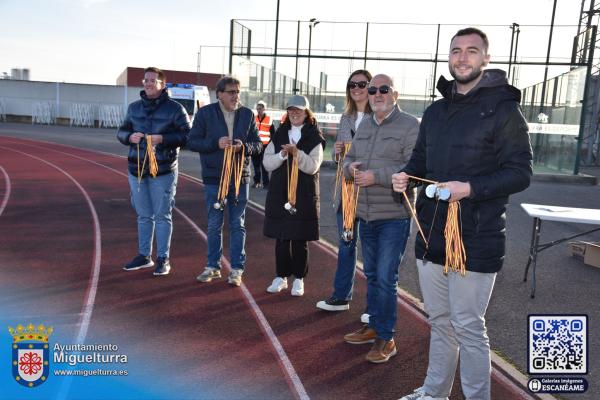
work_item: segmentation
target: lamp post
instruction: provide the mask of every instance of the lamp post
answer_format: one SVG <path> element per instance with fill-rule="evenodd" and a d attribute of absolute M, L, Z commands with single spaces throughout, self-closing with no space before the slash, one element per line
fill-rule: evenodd
<path fill-rule="evenodd" d="M 515 43 L 515 36 L 519 34 L 518 33 L 520 25 L 517 23 L 513 23 L 510 28 L 512 30 L 511 39 L 511 40 L 508 69 L 508 75 L 507 79 L 510 80 L 511 75 L 512 63 L 513 59 L 516 63 L 516 46 L 514 46 Z M 513 57 L 513 47 L 514 47 L 515 53 L 514 60 Z"/>
<path fill-rule="evenodd" d="M 275 106 L 276 82 L 277 61 L 278 45 L 279 16 L 280 4 L 280 0 L 277 0 L 276 22 L 275 27 L 275 39 L 273 59 L 272 69 L 271 76 L 271 102 L 272 106 Z"/>
<path fill-rule="evenodd" d="M 540 102 L 539 114 L 546 114 L 545 100 L 546 94 L 546 90 L 548 75 L 548 64 L 549 64 L 551 48 L 554 25 L 555 15 L 557 0 L 554 0 L 552 14 L 547 53 L 545 67 L 544 79 L 542 82 L 542 90 Z M 540 160 L 541 134 L 537 134 L 534 149 L 534 163 Z"/>
<path fill-rule="evenodd" d="M 307 76 L 307 95 L 309 95 L 309 85 L 310 73 L 311 53 L 312 30 L 318 23 L 319 25 L 320 21 L 316 20 L 316 18 L 311 18 L 309 21 L 309 36 L 308 55 Z"/>

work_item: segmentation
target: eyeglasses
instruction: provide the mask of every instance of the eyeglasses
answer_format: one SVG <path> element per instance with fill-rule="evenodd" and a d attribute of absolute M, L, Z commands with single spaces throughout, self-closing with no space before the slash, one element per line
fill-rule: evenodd
<path fill-rule="evenodd" d="M 379 87 L 374 86 L 370 86 L 368 89 L 368 94 L 371 95 L 376 95 L 377 91 L 379 90 L 380 93 L 384 95 L 388 93 L 391 90 L 393 90 L 392 87 L 391 87 L 387 85 L 383 85 Z"/>
<path fill-rule="evenodd" d="M 227 90 L 223 91 L 223 92 L 228 94 L 232 96 L 238 94 L 240 94 L 240 90 Z"/>
<path fill-rule="evenodd" d="M 157 83 L 162 83 L 163 81 L 159 79 L 142 79 L 142 84 L 149 84 L 153 85 Z"/>
<path fill-rule="evenodd" d="M 358 87 L 358 88 L 363 89 L 367 87 L 369 83 L 368 81 L 357 81 L 359 82 L 352 81 L 348 81 L 347 86 L 348 89 L 354 89 Z"/>

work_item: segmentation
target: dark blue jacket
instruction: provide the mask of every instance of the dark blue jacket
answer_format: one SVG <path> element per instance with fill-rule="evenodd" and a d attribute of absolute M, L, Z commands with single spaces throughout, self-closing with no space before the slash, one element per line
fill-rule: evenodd
<path fill-rule="evenodd" d="M 520 91 L 508 84 L 503 70 L 486 70 L 479 84 L 464 96 L 454 92 L 454 82 L 441 77 L 437 87 L 444 98 L 433 103 L 425 112 L 421 122 L 419 136 L 410 161 L 404 169 L 406 173 L 440 182 L 451 181 L 471 182 L 472 196 L 460 201 L 460 217 L 462 236 L 466 251 L 466 270 L 491 273 L 498 271 L 502 266 L 505 254 L 505 213 L 509 195 L 523 190 L 529 186 L 532 173 L 532 156 L 527 123 L 519 107 Z M 449 203 L 428 198 L 422 189 L 416 203 L 418 217 L 426 237 L 430 235 L 427 250 L 421 237 L 417 235 L 415 247 L 416 257 L 444 265 L 445 255 L 444 231 Z"/>
<path fill-rule="evenodd" d="M 199 153 L 201 163 L 203 182 L 209 184 L 219 184 L 221 175 L 224 152 L 218 145 L 219 138 L 229 135 L 224 116 L 218 101 L 199 109 L 194 118 L 193 124 L 187 144 L 188 149 Z M 254 115 L 251 109 L 242 106 L 235 111 L 233 134 L 233 139 L 239 139 L 244 143 L 246 156 L 242 176 L 242 183 L 248 183 L 250 174 L 249 163 L 249 155 L 261 153 L 262 145 L 259 139 Z"/>
<path fill-rule="evenodd" d="M 155 151 L 158 167 L 158 175 L 166 174 L 176 169 L 178 165 L 178 159 L 179 147 L 185 145 L 190 129 L 190 121 L 187 113 L 182 105 L 169 98 L 167 91 L 163 91 L 157 99 L 148 99 L 144 91 L 139 92 L 141 99 L 130 104 L 125 118 L 117 134 L 118 140 L 123 144 L 129 146 L 128 163 L 128 170 L 133 176 L 138 176 L 138 146 L 129 142 L 129 138 L 135 131 L 151 135 L 159 134 L 163 136 L 163 142 L 155 146 Z M 141 140 L 139 147 L 139 166 L 145 165 L 142 176 L 149 176 L 149 171 L 148 159 L 144 164 L 146 153 L 146 140 Z"/>

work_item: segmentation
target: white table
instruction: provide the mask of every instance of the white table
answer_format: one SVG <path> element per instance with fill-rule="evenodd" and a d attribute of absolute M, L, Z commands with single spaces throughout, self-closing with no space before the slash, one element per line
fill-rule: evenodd
<path fill-rule="evenodd" d="M 530 265 L 533 265 L 532 271 L 531 298 L 535 298 L 537 254 L 542 251 L 553 246 L 575 238 L 581 236 L 600 230 L 600 227 L 575 235 L 543 244 L 539 244 L 541 229 L 541 220 L 547 220 L 561 222 L 579 223 L 584 224 L 600 225 L 600 209 L 592 209 L 554 206 L 522 203 L 521 206 L 533 220 L 533 228 L 529 256 L 524 276 L 524 281 L 527 281 L 528 272 Z"/>

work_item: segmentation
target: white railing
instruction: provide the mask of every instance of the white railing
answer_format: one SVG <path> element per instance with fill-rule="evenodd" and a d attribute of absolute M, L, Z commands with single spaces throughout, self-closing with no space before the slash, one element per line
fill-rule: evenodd
<path fill-rule="evenodd" d="M 0 98 L 0 120 L 2 121 L 6 121 L 6 103 L 4 99 Z"/>
<path fill-rule="evenodd" d="M 72 103 L 70 110 L 70 126 L 76 126 L 93 127 L 94 125 L 95 105 L 87 103 Z"/>
<path fill-rule="evenodd" d="M 54 103 L 49 101 L 44 101 L 42 102 L 33 102 L 32 119 L 32 125 L 37 123 L 42 124 L 55 124 L 55 110 Z"/>
<path fill-rule="evenodd" d="M 120 126 L 124 118 L 123 109 L 122 105 L 114 104 L 110 104 L 106 105 L 99 105 L 99 128 L 112 128 Z"/>

